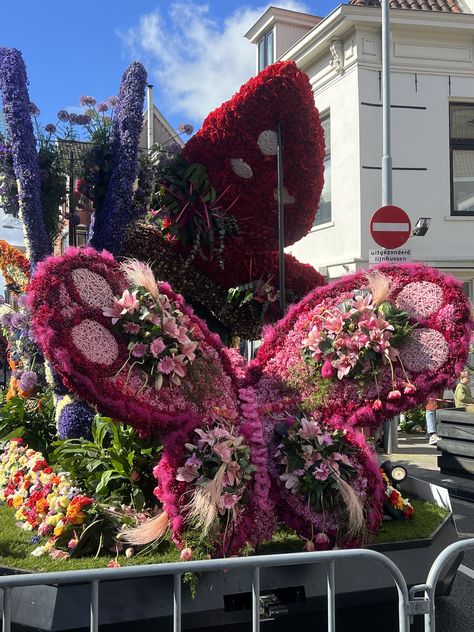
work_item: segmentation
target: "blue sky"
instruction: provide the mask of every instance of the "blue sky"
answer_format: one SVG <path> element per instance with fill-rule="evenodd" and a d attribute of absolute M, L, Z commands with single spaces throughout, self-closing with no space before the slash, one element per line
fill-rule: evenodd
<path fill-rule="evenodd" d="M 171 0 L 82 0 L 79 4 L 56 0 L 0 0 L 0 46 L 17 48 L 22 52 L 30 83 L 30 97 L 41 110 L 40 120 L 44 124 L 55 122 L 57 110 L 78 111 L 80 95 L 91 95 L 100 100 L 117 93 L 122 73 L 131 61 L 138 59 L 146 66 L 154 91 L 155 104 L 175 128 L 181 122 L 191 122 L 197 130 L 207 114 L 226 100 L 255 72 L 255 48 L 243 36 L 270 5 L 324 16 L 341 3 L 336 0 L 309 1 L 299 0 L 283 0 L 274 2 L 235 0 Z M 0 237 L 17 246 L 23 242 L 20 224 L 5 217 L 0 209 Z M 16 225 L 8 230 L 4 225 Z"/>
<path fill-rule="evenodd" d="M 3 0 L 0 21 L 0 45 L 14 47 L 22 51 L 30 81 L 30 97 L 40 107 L 42 123 L 55 122 L 57 110 L 78 106 L 78 97 L 83 94 L 92 95 L 101 100 L 117 92 L 122 72 L 133 59 L 140 59 L 148 69 L 151 82 L 155 85 L 155 103 L 172 124 L 177 125 L 180 121 L 192 122 L 197 129 L 207 113 L 232 95 L 244 81 L 254 73 L 255 49 L 243 35 L 269 5 L 262 1 L 212 0 L 205 3 L 199 0 L 170 2 L 142 0 L 83 0 L 79 4 L 55 0 Z M 287 0 L 271 4 L 324 16 L 340 3 L 335 1 L 307 2 L 300 0 Z"/>

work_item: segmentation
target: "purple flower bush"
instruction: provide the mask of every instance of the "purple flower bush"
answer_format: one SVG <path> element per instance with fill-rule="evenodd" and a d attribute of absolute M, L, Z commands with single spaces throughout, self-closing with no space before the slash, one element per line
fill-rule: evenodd
<path fill-rule="evenodd" d="M 37 160 L 37 155 L 32 123 L 30 118 L 31 108 L 27 87 L 28 83 L 25 66 L 20 52 L 15 49 L 5 48 L 0 48 L 0 90 L 12 153 L 15 175 L 19 182 L 19 201 L 31 266 L 35 268 L 36 264 L 52 252 L 52 244 L 45 228 L 40 198 L 41 176 Z"/>
<path fill-rule="evenodd" d="M 91 429 L 92 423 L 95 413 L 93 409 L 85 403 L 75 400 L 71 400 L 71 398 L 66 396 L 64 399 L 67 403 L 63 405 L 59 404 L 57 412 L 57 424 L 58 434 L 60 439 L 69 439 L 82 437 L 87 438 L 91 438 Z"/>
<path fill-rule="evenodd" d="M 113 149 L 111 174 L 102 210 L 97 209 L 91 239 L 91 245 L 97 249 L 105 248 L 115 255 L 121 255 L 123 241 L 129 224 L 133 214 L 132 206 L 133 188 L 137 170 L 137 159 L 139 138 L 142 126 L 142 114 L 147 76 L 145 68 L 139 62 L 133 62 L 124 73 L 118 98 L 118 103 L 113 128 Z"/>

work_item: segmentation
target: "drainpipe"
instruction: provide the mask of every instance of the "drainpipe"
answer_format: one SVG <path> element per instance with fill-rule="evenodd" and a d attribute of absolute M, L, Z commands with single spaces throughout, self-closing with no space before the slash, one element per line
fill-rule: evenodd
<path fill-rule="evenodd" d="M 150 150 L 154 143 L 153 117 L 153 85 L 149 84 L 147 86 L 147 149 Z"/>

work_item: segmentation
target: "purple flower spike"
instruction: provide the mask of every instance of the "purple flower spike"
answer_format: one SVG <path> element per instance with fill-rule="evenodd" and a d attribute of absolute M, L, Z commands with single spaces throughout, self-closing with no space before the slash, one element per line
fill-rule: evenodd
<path fill-rule="evenodd" d="M 111 173 L 102 210 L 96 210 L 91 245 L 97 249 L 106 249 L 116 256 L 121 254 L 124 238 L 129 224 L 133 216 L 133 187 L 136 176 L 139 138 L 142 126 L 142 116 L 147 74 L 143 65 L 138 62 L 133 62 L 125 72 L 122 78 L 113 128 L 112 162 Z"/>
<path fill-rule="evenodd" d="M 33 271 L 37 263 L 52 253 L 52 244 L 45 228 L 40 199 L 41 176 L 37 161 L 36 146 L 30 114 L 30 103 L 27 87 L 28 83 L 25 66 L 20 52 L 15 49 L 5 48 L 0 48 L 0 92 L 3 100 L 4 114 L 12 149 L 13 161 L 15 174 L 20 184 L 19 191 L 19 199 L 26 236 L 29 248 L 29 257 Z"/>

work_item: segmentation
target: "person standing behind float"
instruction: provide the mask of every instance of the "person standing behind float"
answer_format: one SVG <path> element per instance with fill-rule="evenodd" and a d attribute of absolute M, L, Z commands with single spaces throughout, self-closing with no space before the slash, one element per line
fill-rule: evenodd
<path fill-rule="evenodd" d="M 454 399 L 455 407 L 458 408 L 464 407 L 467 404 L 473 404 L 474 400 L 472 397 L 470 386 L 470 375 L 468 371 L 463 371 L 460 375 L 460 380 L 456 387 L 454 395 Z"/>
<path fill-rule="evenodd" d="M 443 392 L 435 392 L 430 394 L 426 402 L 425 410 L 426 426 L 427 433 L 429 434 L 429 445 L 436 445 L 438 441 L 438 436 L 436 432 L 436 411 L 439 406 L 439 402 L 443 401 Z"/>

